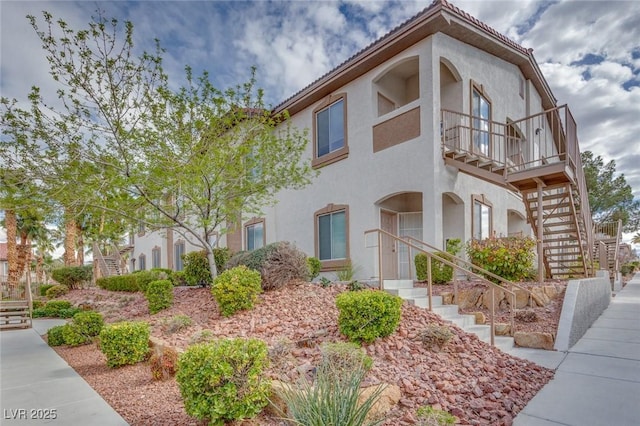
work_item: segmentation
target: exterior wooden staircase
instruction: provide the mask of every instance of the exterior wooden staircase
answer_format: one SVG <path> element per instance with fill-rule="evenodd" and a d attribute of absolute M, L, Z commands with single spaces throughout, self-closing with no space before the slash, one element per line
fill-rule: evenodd
<path fill-rule="evenodd" d="M 592 259 L 594 243 L 592 219 L 577 137 L 576 124 L 567 106 L 563 105 L 510 123 L 502 123 L 484 120 L 465 114 L 446 110 L 442 110 L 442 150 L 445 163 L 463 172 L 521 194 L 527 212 L 527 216 L 538 241 L 538 256 L 541 260 L 538 272 L 541 278 L 564 278 L 590 276 L 594 274 Z"/>
<path fill-rule="evenodd" d="M 126 266 L 124 260 L 123 262 L 122 254 L 130 250 L 132 248 L 128 246 L 121 249 L 115 246 L 110 250 L 109 254 L 103 254 L 98 244 L 94 243 L 93 245 L 94 261 L 101 277 L 107 277 L 117 275 L 122 275 L 126 273 Z"/>
<path fill-rule="evenodd" d="M 584 277 L 592 275 L 590 262 L 584 254 L 588 249 L 587 243 L 588 235 L 585 222 L 582 218 L 577 190 L 571 183 L 543 189 L 541 198 L 536 191 L 525 192 L 522 197 L 526 205 L 528 219 L 534 230 L 542 225 L 544 241 L 543 247 L 544 253 L 543 260 L 547 277 L 562 278 Z M 540 202 L 542 209 L 537 209 Z M 537 216 L 542 213 L 541 217 Z"/>
<path fill-rule="evenodd" d="M 11 329 L 28 328 L 32 328 L 32 308 L 31 287 L 29 278 L 26 283 L 22 283 L 18 285 L 10 285 L 4 279 L 0 283 L 2 288 L 0 300 L 0 330 Z"/>
<path fill-rule="evenodd" d="M 620 262 L 619 257 L 622 234 L 622 221 L 615 222 L 607 222 L 594 225 L 594 233 L 595 243 L 593 249 L 593 258 L 599 263 L 599 269 L 605 269 L 609 271 L 609 274 L 613 281 L 620 269 Z"/>

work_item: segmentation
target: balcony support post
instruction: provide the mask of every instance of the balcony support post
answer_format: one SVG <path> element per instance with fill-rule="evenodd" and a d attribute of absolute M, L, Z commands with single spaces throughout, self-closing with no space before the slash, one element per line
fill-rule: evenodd
<path fill-rule="evenodd" d="M 537 204 L 537 245 L 538 267 L 538 281 L 541 286 L 544 282 L 544 241 L 543 202 L 543 184 L 540 180 L 537 183 L 537 193 L 538 197 Z"/>

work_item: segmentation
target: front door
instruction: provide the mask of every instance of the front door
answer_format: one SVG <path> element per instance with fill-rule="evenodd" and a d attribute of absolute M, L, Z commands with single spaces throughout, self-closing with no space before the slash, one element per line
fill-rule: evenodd
<path fill-rule="evenodd" d="M 382 259 L 380 275 L 381 279 L 397 279 L 398 273 L 398 266 L 397 262 L 398 258 L 397 253 L 397 242 L 393 239 L 383 234 L 382 239 L 382 247 L 381 251 Z M 381 229 L 393 235 L 397 235 L 397 213 L 384 210 L 380 210 Z"/>

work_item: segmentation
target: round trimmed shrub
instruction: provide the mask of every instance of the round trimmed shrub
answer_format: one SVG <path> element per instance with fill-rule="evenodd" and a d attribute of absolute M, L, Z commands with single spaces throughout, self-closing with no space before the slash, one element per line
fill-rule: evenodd
<path fill-rule="evenodd" d="M 78 313 L 73 316 L 73 325 L 77 326 L 79 332 L 84 335 L 88 337 L 94 337 L 99 335 L 104 325 L 103 317 L 100 313 L 93 311 L 84 311 Z"/>
<path fill-rule="evenodd" d="M 51 299 L 59 297 L 68 293 L 69 289 L 67 286 L 63 285 L 54 285 L 46 290 L 45 294 L 47 298 Z"/>
<path fill-rule="evenodd" d="M 39 292 L 40 296 L 46 296 L 46 293 L 49 288 L 56 286 L 53 284 L 42 284 L 39 288 Z"/>
<path fill-rule="evenodd" d="M 107 365 L 112 368 L 124 365 L 137 363 L 143 361 L 147 356 L 149 349 L 148 343 L 150 334 L 150 328 L 148 323 L 140 321 L 136 322 L 121 322 L 105 326 L 100 333 L 100 348 L 107 358 Z"/>
<path fill-rule="evenodd" d="M 150 314 L 155 314 L 160 311 L 171 307 L 174 299 L 173 290 L 173 283 L 169 280 L 160 280 L 156 281 L 152 281 L 148 286 L 145 295 L 148 301 L 149 309 Z"/>
<path fill-rule="evenodd" d="M 239 266 L 224 272 L 216 278 L 212 287 L 211 292 L 217 303 L 223 316 L 229 316 L 240 310 L 251 309 L 257 300 L 258 295 L 262 290 L 260 273 L 243 266 Z"/>
<path fill-rule="evenodd" d="M 176 377 L 187 413 L 200 420 L 205 420 L 214 425 L 221 425 L 229 421 L 255 417 L 267 404 L 270 387 L 268 379 L 262 373 L 268 362 L 268 351 L 266 343 L 257 339 L 221 339 L 213 342 L 191 346 L 179 358 Z"/>
<path fill-rule="evenodd" d="M 73 346 L 77 346 L 86 344 L 91 342 L 91 338 L 85 335 L 80 331 L 80 327 L 75 324 L 71 323 L 63 326 L 62 333 L 63 338 L 66 345 Z"/>
<path fill-rule="evenodd" d="M 63 329 L 65 328 L 65 324 L 53 327 L 48 330 L 47 335 L 48 339 L 47 339 L 49 346 L 59 346 L 65 344 L 63 333 Z"/>
<path fill-rule="evenodd" d="M 206 286 L 212 284 L 212 279 L 207 256 L 206 251 L 202 250 L 203 251 L 194 251 L 183 255 L 184 267 L 183 271 L 186 283 L 190 286 Z"/>
<path fill-rule="evenodd" d="M 402 299 L 382 291 L 371 290 L 353 292 L 349 291 L 338 295 L 336 302 L 339 312 L 338 324 L 340 332 L 354 342 L 365 342 L 370 343 L 380 337 L 385 337 L 395 332 L 400 322 Z"/>

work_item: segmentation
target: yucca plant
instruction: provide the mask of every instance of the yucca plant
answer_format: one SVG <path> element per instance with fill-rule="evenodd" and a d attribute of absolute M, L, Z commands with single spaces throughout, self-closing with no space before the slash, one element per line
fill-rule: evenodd
<path fill-rule="evenodd" d="M 288 415 L 287 420 L 296 425 L 313 426 L 374 426 L 382 423 L 385 418 L 368 418 L 368 415 L 384 390 L 384 386 L 378 387 L 368 398 L 361 402 L 359 401 L 360 387 L 366 374 L 366 367 L 362 364 L 350 369 L 345 369 L 334 365 L 326 359 L 317 369 L 315 380 L 312 382 L 303 378 L 296 386 L 286 386 L 280 393 L 280 397 L 286 402 Z M 340 370 L 341 375 L 336 374 L 336 370 Z"/>

